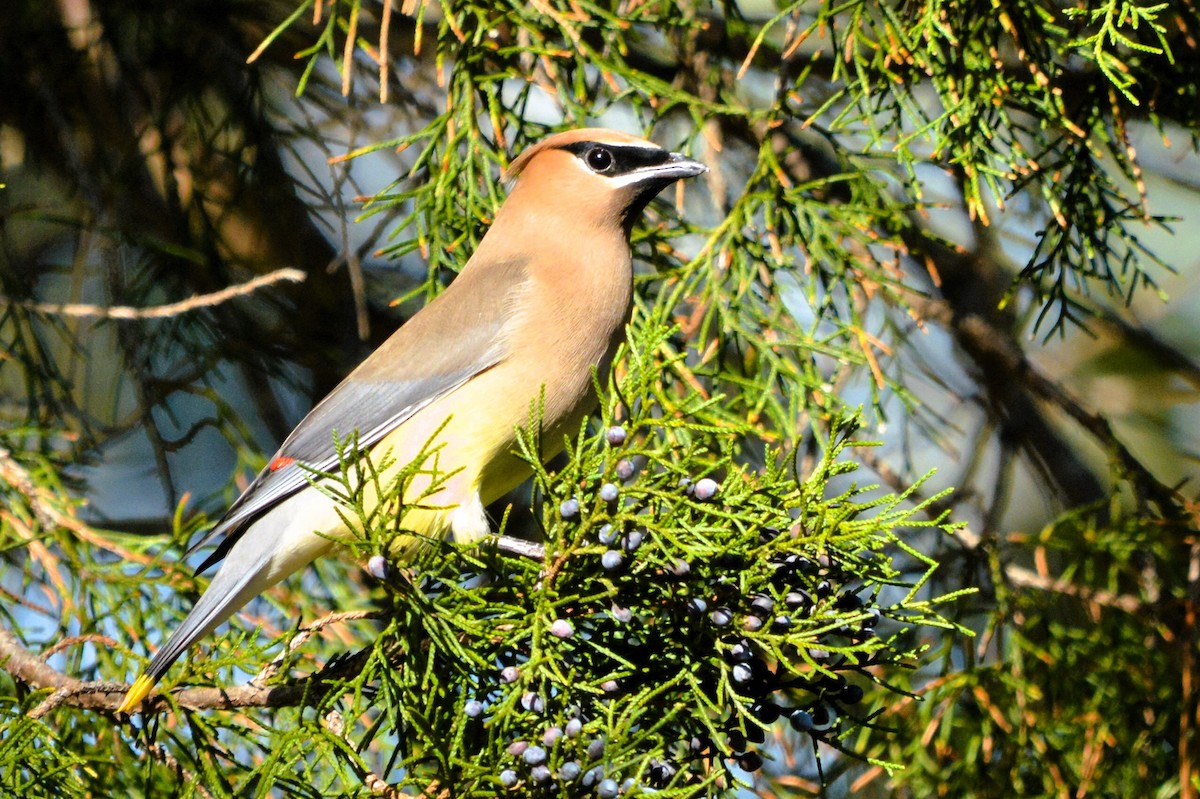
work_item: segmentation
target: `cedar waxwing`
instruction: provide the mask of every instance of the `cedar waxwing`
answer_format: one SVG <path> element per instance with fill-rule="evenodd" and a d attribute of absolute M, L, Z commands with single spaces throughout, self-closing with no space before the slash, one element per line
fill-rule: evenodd
<path fill-rule="evenodd" d="M 673 182 L 706 172 L 705 166 L 634 136 L 603 129 L 581 129 L 552 136 L 525 151 L 507 170 L 516 183 L 476 251 L 450 286 L 388 339 L 303 419 L 262 471 L 213 529 L 192 545 L 187 554 L 214 540 L 219 543 L 198 571 L 224 559 L 206 591 L 129 690 L 118 711 L 134 710 L 182 652 L 261 592 L 330 550 L 337 539 L 352 536 L 334 500 L 311 485 L 311 470 L 334 472 L 340 465 L 333 438 L 357 430 L 359 448 L 377 463 L 387 458 L 391 475 L 422 456 L 426 462 L 404 491 L 406 506 L 402 527 L 429 538 L 451 534 L 460 542 L 476 541 L 490 533 L 484 508 L 527 478 L 530 469 L 512 453 L 518 429 L 528 424 L 532 404 L 544 396 L 541 413 L 543 457 L 552 458 L 595 406 L 593 368 L 605 373 L 628 320 L 633 286 L 629 231 L 651 198 Z M 395 551 L 410 549 L 419 539 L 408 536 Z M 437 472 L 436 492 L 422 499 L 433 478 Z M 372 499 L 369 485 L 363 488 L 368 509 Z"/>

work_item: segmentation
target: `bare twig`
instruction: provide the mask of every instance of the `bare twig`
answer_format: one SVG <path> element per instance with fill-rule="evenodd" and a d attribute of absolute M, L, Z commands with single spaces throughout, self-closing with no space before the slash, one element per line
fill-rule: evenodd
<path fill-rule="evenodd" d="M 381 612 L 360 610 L 331 613 L 300 629 L 290 641 L 285 649 L 263 667 L 257 675 L 250 681 L 250 685 L 261 686 L 274 676 L 288 656 L 299 648 L 315 633 L 329 625 L 346 621 L 365 619 L 380 618 Z"/>
<path fill-rule="evenodd" d="M 181 315 L 199 308 L 215 306 L 231 299 L 251 293 L 261 288 L 281 282 L 303 282 L 307 276 L 299 269 L 283 268 L 240 284 L 207 294 L 194 296 L 183 301 L 144 308 L 125 306 L 103 306 L 88 304 L 52 304 L 14 301 L 0 296 L 0 304 L 13 305 L 41 314 L 86 318 L 129 320 L 166 318 Z"/>

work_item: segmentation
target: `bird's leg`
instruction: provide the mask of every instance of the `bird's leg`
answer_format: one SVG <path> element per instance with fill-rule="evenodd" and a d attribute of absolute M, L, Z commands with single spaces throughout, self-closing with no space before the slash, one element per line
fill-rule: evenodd
<path fill-rule="evenodd" d="M 498 550 L 506 553 L 541 561 L 545 560 L 545 553 L 543 545 L 508 536 L 500 535 L 493 539 Z"/>

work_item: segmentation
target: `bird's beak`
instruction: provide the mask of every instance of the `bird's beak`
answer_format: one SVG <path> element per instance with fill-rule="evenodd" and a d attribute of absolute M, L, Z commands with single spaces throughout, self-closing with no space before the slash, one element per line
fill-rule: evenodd
<path fill-rule="evenodd" d="M 685 179 L 697 176 L 709 171 L 708 167 L 697 161 L 688 158 L 678 153 L 671 153 L 667 162 L 654 168 L 656 175 L 673 180 Z"/>

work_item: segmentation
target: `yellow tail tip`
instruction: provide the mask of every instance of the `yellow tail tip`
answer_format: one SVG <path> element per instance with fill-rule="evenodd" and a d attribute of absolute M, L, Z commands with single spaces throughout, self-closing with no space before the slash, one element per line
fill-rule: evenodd
<path fill-rule="evenodd" d="M 116 710 L 120 713 L 131 713 L 152 691 L 156 681 L 147 675 L 140 675 L 128 690 L 121 704 Z"/>

